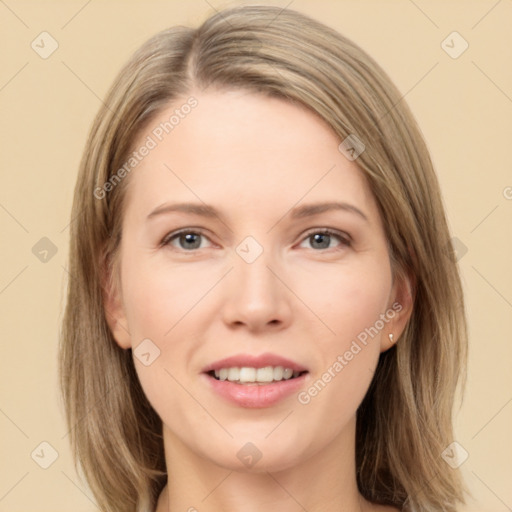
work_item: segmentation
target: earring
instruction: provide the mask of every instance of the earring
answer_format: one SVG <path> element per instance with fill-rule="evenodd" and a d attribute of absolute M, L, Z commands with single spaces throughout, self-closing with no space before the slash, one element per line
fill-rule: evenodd
<path fill-rule="evenodd" d="M 394 337 L 392 333 L 391 332 L 388 336 L 391 343 L 394 343 Z"/>

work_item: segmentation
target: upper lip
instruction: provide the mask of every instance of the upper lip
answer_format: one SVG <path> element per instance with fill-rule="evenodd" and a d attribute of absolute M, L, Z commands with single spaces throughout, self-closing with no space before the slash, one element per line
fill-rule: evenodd
<path fill-rule="evenodd" d="M 265 353 L 260 355 L 240 354 L 228 357 L 217 361 L 205 367 L 202 371 L 206 373 L 224 368 L 241 367 L 263 368 L 270 366 L 281 366 L 284 368 L 289 368 L 296 372 L 304 372 L 308 369 L 296 362 L 278 355 L 270 353 Z"/>

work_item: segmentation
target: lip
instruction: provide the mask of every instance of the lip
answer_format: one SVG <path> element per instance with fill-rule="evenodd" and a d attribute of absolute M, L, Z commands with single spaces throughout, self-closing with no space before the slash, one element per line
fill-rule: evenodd
<path fill-rule="evenodd" d="M 262 408 L 271 407 L 292 394 L 297 393 L 304 384 L 309 375 L 309 372 L 295 378 L 267 384 L 240 384 L 228 381 L 220 381 L 206 373 L 201 375 L 213 391 L 228 401 L 238 406 L 248 408 Z"/>
<path fill-rule="evenodd" d="M 284 368 L 289 368 L 297 372 L 309 371 L 307 368 L 291 360 L 275 354 L 269 353 L 265 353 L 260 355 L 240 354 L 229 357 L 215 362 L 209 365 L 202 370 L 203 373 L 207 373 L 213 370 L 219 370 L 223 368 L 238 367 L 244 367 L 263 368 L 269 366 L 281 366 Z"/>
<path fill-rule="evenodd" d="M 260 408 L 271 407 L 300 389 L 304 384 L 309 375 L 308 369 L 296 362 L 275 354 L 267 353 L 256 356 L 247 354 L 236 355 L 215 362 L 205 367 L 201 376 L 214 392 L 226 400 L 238 406 L 248 408 Z M 280 366 L 291 369 L 295 372 L 307 372 L 295 378 L 267 384 L 258 384 L 254 383 L 242 384 L 226 381 L 219 381 L 207 373 L 224 368 L 237 367 L 244 367 L 263 368 L 267 366 Z"/>

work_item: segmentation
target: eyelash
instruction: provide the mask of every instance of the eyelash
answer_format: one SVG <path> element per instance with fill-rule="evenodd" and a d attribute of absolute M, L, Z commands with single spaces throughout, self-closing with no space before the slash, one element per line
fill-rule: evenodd
<path fill-rule="evenodd" d="M 342 248 L 351 247 L 352 242 L 349 236 L 341 232 L 327 228 L 317 229 L 308 231 L 301 240 L 301 242 L 316 234 L 326 235 L 337 238 L 340 242 L 341 247 L 332 248 L 331 250 L 342 250 Z M 200 235 L 208 239 L 209 239 L 203 230 L 197 229 L 186 228 L 178 231 L 172 232 L 165 236 L 160 245 L 163 247 L 169 246 L 173 240 L 184 234 L 189 234 Z M 188 250 L 172 247 L 180 252 L 190 253 L 196 252 L 200 249 L 194 249 Z M 321 249 L 318 250 L 312 249 L 316 252 L 325 251 Z"/>

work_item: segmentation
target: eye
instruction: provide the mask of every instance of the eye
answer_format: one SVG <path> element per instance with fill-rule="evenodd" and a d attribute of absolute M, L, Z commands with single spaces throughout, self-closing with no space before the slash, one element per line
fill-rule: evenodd
<path fill-rule="evenodd" d="M 311 247 L 315 249 L 333 249 L 338 250 L 344 247 L 350 247 L 351 243 L 350 238 L 346 235 L 326 228 L 321 230 L 311 231 L 302 242 L 301 247 L 304 242 L 310 241 Z M 333 248 L 331 243 L 334 238 L 338 241 L 338 245 Z"/>
<path fill-rule="evenodd" d="M 200 230 L 193 230 L 189 228 L 170 233 L 161 241 L 161 246 L 170 246 L 176 249 L 188 252 L 205 248 L 202 242 L 210 239 Z M 306 236 L 301 245 L 308 241 L 310 242 L 313 249 L 331 249 L 338 250 L 351 245 L 350 237 L 339 232 L 327 228 L 319 230 L 311 231 Z M 333 247 L 332 240 L 337 240 L 337 245 Z"/>
<path fill-rule="evenodd" d="M 206 248 L 200 243 L 204 240 L 209 240 L 202 232 L 197 230 L 195 231 L 189 229 L 185 229 L 180 231 L 171 233 L 164 238 L 161 243 L 162 246 L 171 246 L 174 248 L 190 252 L 196 249 Z"/>

